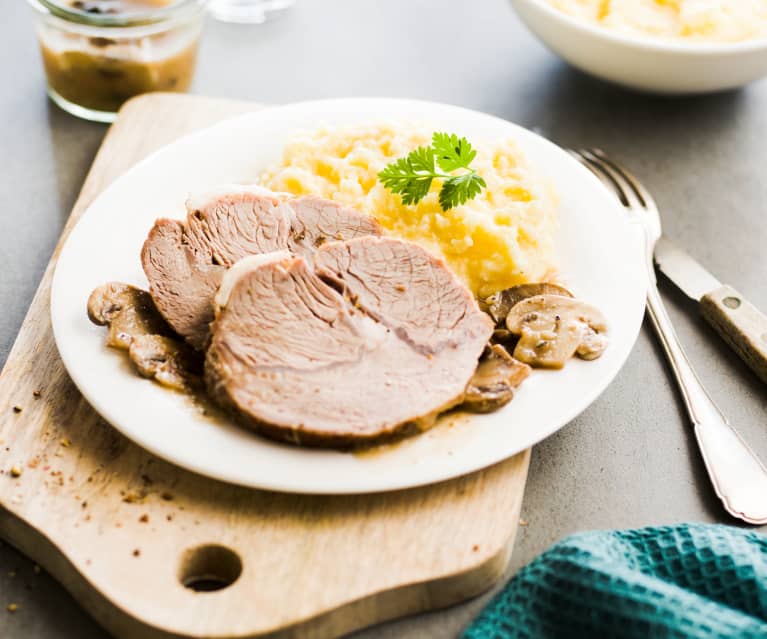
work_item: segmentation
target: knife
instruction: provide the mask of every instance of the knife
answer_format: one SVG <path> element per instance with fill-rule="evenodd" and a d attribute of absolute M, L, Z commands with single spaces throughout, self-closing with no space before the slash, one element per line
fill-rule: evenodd
<path fill-rule="evenodd" d="M 767 317 L 730 286 L 722 284 L 702 266 L 685 252 L 665 237 L 660 237 L 655 246 L 654 255 L 657 266 L 671 281 L 692 299 L 699 302 L 701 314 L 726 342 L 757 375 L 763 382 L 767 383 Z"/>

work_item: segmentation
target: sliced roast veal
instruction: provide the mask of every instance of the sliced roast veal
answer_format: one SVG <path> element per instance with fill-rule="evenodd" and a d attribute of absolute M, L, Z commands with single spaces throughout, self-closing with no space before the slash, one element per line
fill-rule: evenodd
<path fill-rule="evenodd" d="M 416 245 L 391 239 L 364 238 L 323 246 L 315 255 L 317 271 L 301 256 L 256 263 L 252 269 L 243 269 L 218 311 L 206 357 L 206 383 L 213 397 L 239 414 L 242 420 L 268 436 L 306 445 L 337 446 L 382 440 L 397 434 L 430 426 L 437 414 L 460 403 L 492 330 L 492 322 L 479 308 L 467 289 L 436 259 Z"/>
<path fill-rule="evenodd" d="M 341 286 L 354 304 L 392 330 L 416 349 L 426 354 L 435 353 L 447 347 L 455 347 L 476 331 L 477 317 L 482 316 L 472 295 L 440 261 L 425 250 L 409 242 L 385 238 L 363 238 L 354 241 L 335 243 L 322 247 L 315 256 L 316 271 L 322 277 Z"/>
<path fill-rule="evenodd" d="M 231 186 L 196 196 L 187 201 L 187 222 L 165 219 L 158 220 L 150 232 L 142 251 L 142 262 L 156 306 L 169 324 L 195 347 L 203 348 L 207 342 L 213 314 L 212 300 L 226 270 L 243 257 L 285 249 L 309 258 L 318 247 L 330 240 L 341 240 L 366 235 L 380 235 L 381 229 L 375 219 L 331 201 L 312 197 L 290 198 L 256 187 Z"/>
<path fill-rule="evenodd" d="M 175 220 L 161 219 L 156 221 L 144 244 L 141 257 L 144 270 L 149 282 L 150 294 L 162 316 L 174 330 L 196 348 L 202 348 L 206 342 L 213 313 L 210 301 L 219 286 L 227 267 L 213 263 L 210 254 L 200 253 L 190 246 L 185 223 Z"/>

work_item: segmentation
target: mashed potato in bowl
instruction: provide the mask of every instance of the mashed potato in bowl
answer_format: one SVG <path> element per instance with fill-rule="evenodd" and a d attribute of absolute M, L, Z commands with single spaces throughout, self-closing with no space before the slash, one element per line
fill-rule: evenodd
<path fill-rule="evenodd" d="M 635 35 L 649 35 L 668 38 L 679 38 L 696 41 L 735 42 L 753 39 L 767 38 L 767 0 L 547 0 L 553 6 L 570 15 L 591 21 L 612 30 Z"/>
<path fill-rule="evenodd" d="M 389 192 L 379 181 L 378 174 L 386 165 L 422 145 L 429 145 L 433 130 L 427 127 L 401 123 L 376 123 L 349 127 L 326 127 L 296 136 L 286 145 L 281 162 L 261 175 L 260 184 L 272 189 L 298 195 L 311 194 L 343 202 L 375 217 L 391 235 L 417 242 L 441 257 L 479 298 L 517 284 L 548 279 L 554 272 L 554 239 L 557 223 L 556 197 L 548 183 L 533 173 L 513 141 L 508 138 L 490 143 L 477 139 L 469 139 L 478 153 L 472 164 L 488 185 L 474 200 L 444 212 L 438 202 L 439 181 L 435 181 L 429 194 L 416 205 L 403 205 L 400 196 Z"/>

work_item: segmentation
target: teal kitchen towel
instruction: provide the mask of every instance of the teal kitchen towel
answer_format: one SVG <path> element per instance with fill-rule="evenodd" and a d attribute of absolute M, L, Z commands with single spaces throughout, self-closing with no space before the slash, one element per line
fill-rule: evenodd
<path fill-rule="evenodd" d="M 736 637 L 740 639 L 767 639 L 767 537 L 754 532 L 720 525 L 683 524 L 634 530 L 576 534 L 555 545 L 520 571 L 492 601 L 463 634 L 463 639 L 493 639 L 595 637 L 612 637 L 624 639 Z"/>

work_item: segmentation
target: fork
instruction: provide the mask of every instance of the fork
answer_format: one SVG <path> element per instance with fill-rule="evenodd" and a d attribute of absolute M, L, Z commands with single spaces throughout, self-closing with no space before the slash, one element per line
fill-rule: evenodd
<path fill-rule="evenodd" d="M 714 403 L 700 382 L 682 348 L 658 291 L 653 259 L 655 243 L 661 237 L 661 222 L 657 206 L 647 189 L 628 171 L 598 149 L 571 151 L 573 156 L 588 168 L 618 199 L 633 221 L 639 224 L 644 231 L 645 243 L 644 249 L 648 280 L 647 305 L 648 314 L 659 338 L 678 384 L 688 414 L 711 482 L 726 511 L 735 517 L 751 524 L 767 524 L 767 470 Z"/>

